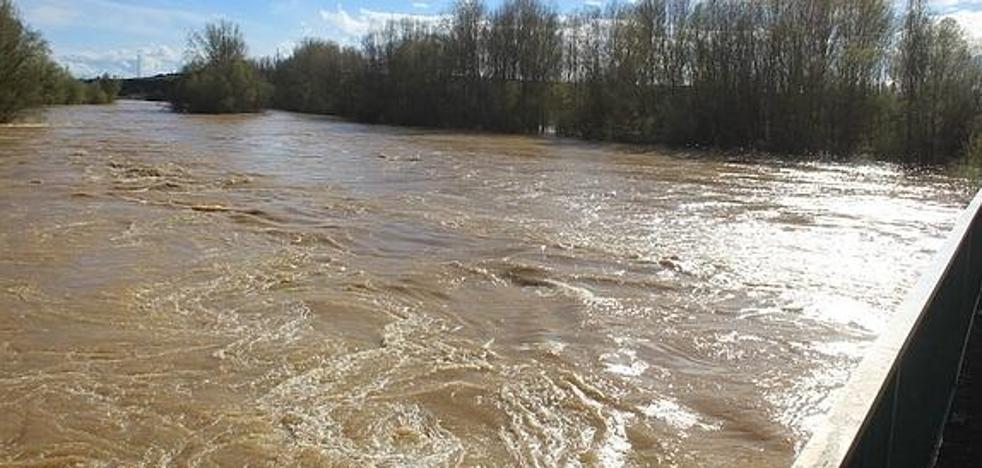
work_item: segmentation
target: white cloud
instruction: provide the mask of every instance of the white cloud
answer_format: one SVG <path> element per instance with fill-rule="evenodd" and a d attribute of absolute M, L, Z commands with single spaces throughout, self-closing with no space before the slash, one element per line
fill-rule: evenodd
<path fill-rule="evenodd" d="M 348 12 L 339 4 L 334 11 L 322 10 L 319 13 L 322 19 L 340 35 L 338 39 L 344 42 L 349 42 L 355 40 L 372 31 L 383 26 L 390 21 L 398 21 L 407 19 L 430 23 L 435 23 L 446 17 L 441 15 L 413 14 L 377 11 L 362 8 L 353 14 Z"/>
<path fill-rule="evenodd" d="M 135 77 L 139 66 L 142 76 L 150 76 L 161 73 L 168 73 L 176 71 L 182 66 L 182 55 L 180 51 L 165 45 L 152 46 L 133 48 L 125 48 L 110 50 L 84 50 L 72 53 L 62 54 L 56 54 L 55 59 L 65 65 L 77 76 L 85 78 L 99 75 L 103 73 L 123 77 Z M 142 64 L 138 64 L 142 57 Z"/>
<path fill-rule="evenodd" d="M 600 7 L 604 4 L 601 1 L 597 0 L 585 0 L 584 3 L 586 5 L 596 7 Z"/>
<path fill-rule="evenodd" d="M 334 12 L 323 10 L 320 11 L 320 15 L 323 20 L 335 28 L 344 35 L 349 36 L 361 36 L 368 32 L 370 26 L 365 18 L 361 17 L 354 17 L 348 13 L 339 4 Z"/>
<path fill-rule="evenodd" d="M 413 2 L 412 5 L 415 8 L 424 9 L 428 9 L 430 5 L 428 4 L 430 3 L 422 2 Z"/>
<path fill-rule="evenodd" d="M 79 43 L 51 41 L 54 58 L 80 77 L 89 77 L 105 73 L 125 77 L 136 76 L 138 67 L 138 56 L 142 55 L 142 76 L 172 72 L 179 69 L 182 63 L 181 43 L 187 32 L 200 27 L 205 23 L 217 19 L 215 15 L 188 9 L 136 5 L 120 0 L 35 0 L 24 12 L 25 21 L 33 27 L 40 27 L 48 39 L 52 30 L 80 37 Z M 121 42 L 118 46 L 99 48 L 101 42 L 115 39 Z M 92 42 L 84 40 L 91 33 L 98 39 Z"/>

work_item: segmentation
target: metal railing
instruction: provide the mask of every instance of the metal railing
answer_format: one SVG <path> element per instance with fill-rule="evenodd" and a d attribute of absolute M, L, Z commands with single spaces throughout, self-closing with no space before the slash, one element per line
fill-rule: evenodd
<path fill-rule="evenodd" d="M 829 413 L 802 449 L 794 464 L 793 468 L 832 467 L 930 467 L 934 463 L 953 397 L 962 360 L 979 301 L 982 273 L 982 191 L 978 192 L 956 223 L 948 239 L 894 315 L 886 331 L 871 344 L 862 360 L 844 387 L 838 391 Z"/>

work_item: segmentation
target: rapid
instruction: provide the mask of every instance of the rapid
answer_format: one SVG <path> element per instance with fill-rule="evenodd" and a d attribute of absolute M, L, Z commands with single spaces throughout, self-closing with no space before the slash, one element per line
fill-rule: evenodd
<path fill-rule="evenodd" d="M 247 116 L 190 116 L 170 113 L 160 104 L 124 101 L 113 106 L 52 108 L 44 112 L 48 127 L 0 128 L 0 465 L 285 466 L 786 466 L 867 346 L 890 323 L 891 313 L 941 242 L 970 194 L 966 182 L 940 173 L 912 172 L 888 164 L 762 161 L 556 139 L 367 126 L 329 118 L 276 112 Z"/>

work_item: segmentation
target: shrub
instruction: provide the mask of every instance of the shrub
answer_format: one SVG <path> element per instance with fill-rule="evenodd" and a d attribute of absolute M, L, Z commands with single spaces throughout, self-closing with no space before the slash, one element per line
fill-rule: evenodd
<path fill-rule="evenodd" d="M 207 25 L 203 30 L 191 34 L 187 52 L 190 61 L 182 71 L 182 77 L 177 84 L 171 102 L 173 109 L 180 112 L 203 113 L 228 113 L 257 112 L 263 109 L 270 94 L 270 87 L 261 77 L 255 64 L 246 58 L 246 45 L 240 28 L 232 23 L 223 21 Z"/>

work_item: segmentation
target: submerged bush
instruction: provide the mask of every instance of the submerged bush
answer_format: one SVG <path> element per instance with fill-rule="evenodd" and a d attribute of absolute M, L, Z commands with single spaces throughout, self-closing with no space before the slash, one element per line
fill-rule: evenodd
<path fill-rule="evenodd" d="M 183 70 L 171 101 L 175 111 L 197 113 L 229 113 L 256 112 L 262 110 L 270 93 L 270 87 L 261 77 L 255 64 L 246 58 L 246 45 L 240 28 L 233 23 L 223 21 L 207 25 L 204 30 L 192 33 L 189 39 L 187 54 L 190 60 Z"/>

